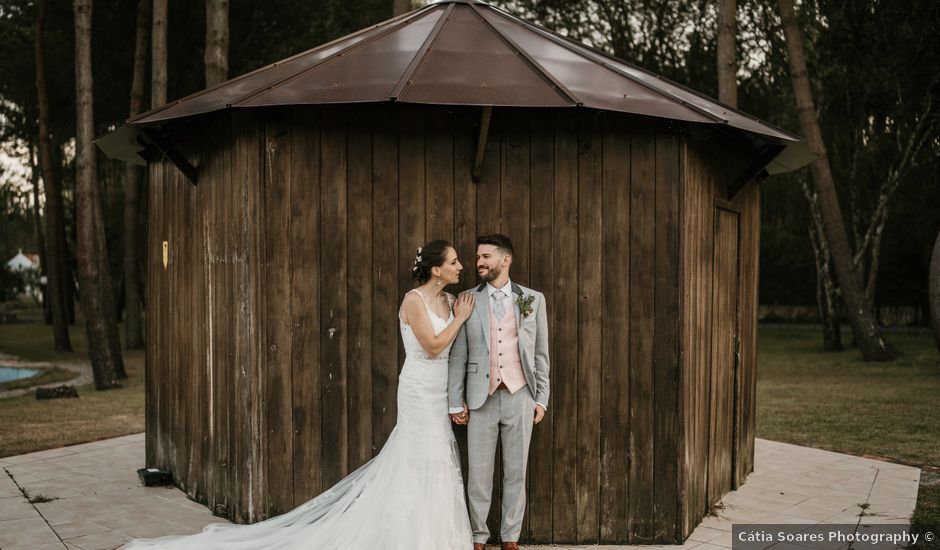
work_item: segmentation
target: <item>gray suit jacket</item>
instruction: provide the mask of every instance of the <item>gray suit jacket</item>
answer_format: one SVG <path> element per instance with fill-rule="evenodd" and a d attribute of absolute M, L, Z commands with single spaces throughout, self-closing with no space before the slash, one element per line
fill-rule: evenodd
<path fill-rule="evenodd" d="M 489 370 L 490 334 L 488 305 L 489 299 L 485 283 L 475 288 L 476 296 L 474 311 L 458 333 L 451 350 L 449 360 L 448 400 L 450 409 L 461 408 L 464 397 L 469 409 L 474 410 L 483 405 L 489 393 Z M 547 307 L 542 293 L 512 283 L 513 300 L 519 337 L 519 350 L 527 386 L 535 401 L 547 407 L 549 398 L 549 372 L 550 368 L 547 313 Z M 532 311 L 526 318 L 522 318 L 517 300 L 519 296 L 535 296 L 531 306 Z"/>

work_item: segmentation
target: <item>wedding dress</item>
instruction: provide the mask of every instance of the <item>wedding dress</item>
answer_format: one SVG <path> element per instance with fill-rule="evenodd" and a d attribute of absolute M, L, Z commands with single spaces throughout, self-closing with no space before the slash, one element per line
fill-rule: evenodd
<path fill-rule="evenodd" d="M 450 347 L 436 357 L 429 357 L 410 328 L 398 315 L 406 357 L 399 379 L 397 424 L 379 454 L 325 492 L 287 513 L 250 525 L 210 524 L 197 534 L 131 541 L 122 548 L 126 550 L 158 548 L 186 550 L 226 549 L 383 550 L 414 549 L 467 550 L 472 548 L 472 536 L 465 500 L 457 447 L 448 413 L 447 393 L 448 359 Z M 439 333 L 455 320 L 453 312 L 446 321 L 438 316 L 424 303 L 435 333 Z M 452 310 L 454 297 L 448 295 Z"/>

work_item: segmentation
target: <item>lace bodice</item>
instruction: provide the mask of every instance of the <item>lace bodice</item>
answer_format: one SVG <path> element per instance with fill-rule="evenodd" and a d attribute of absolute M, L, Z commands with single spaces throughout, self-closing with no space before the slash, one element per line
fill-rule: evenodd
<path fill-rule="evenodd" d="M 399 310 L 400 329 L 405 351 L 408 358 L 418 359 L 426 361 L 447 361 L 452 344 L 449 346 L 437 356 L 430 356 L 424 349 L 419 342 L 410 325 L 404 322 L 401 318 L 401 312 Z M 448 319 L 444 320 L 431 310 L 424 295 L 415 288 L 408 293 L 417 293 L 424 303 L 427 314 L 434 329 L 435 334 L 440 334 L 454 319 L 453 308 L 455 297 L 448 293 L 445 293 L 450 307 L 450 313 Z"/>

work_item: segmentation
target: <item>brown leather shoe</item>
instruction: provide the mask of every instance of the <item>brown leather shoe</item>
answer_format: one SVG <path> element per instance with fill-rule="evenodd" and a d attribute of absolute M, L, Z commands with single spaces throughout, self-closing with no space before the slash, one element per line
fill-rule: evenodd
<path fill-rule="evenodd" d="M 520 550 L 518 543 L 514 542 L 502 542 L 501 545 L 502 550 Z"/>
<path fill-rule="evenodd" d="M 474 543 L 473 546 L 474 550 L 485 550 L 485 544 L 483 543 Z"/>

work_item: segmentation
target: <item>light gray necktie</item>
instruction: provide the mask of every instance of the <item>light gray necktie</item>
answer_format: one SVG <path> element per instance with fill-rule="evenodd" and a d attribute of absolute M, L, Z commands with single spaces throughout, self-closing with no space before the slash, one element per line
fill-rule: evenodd
<path fill-rule="evenodd" d="M 494 315 L 497 320 L 501 320 L 505 314 L 506 306 L 505 301 L 506 295 L 502 290 L 498 290 L 491 295 L 493 299 L 493 311 Z"/>

